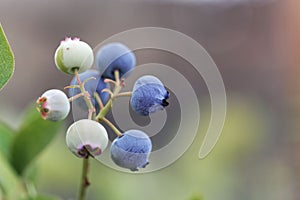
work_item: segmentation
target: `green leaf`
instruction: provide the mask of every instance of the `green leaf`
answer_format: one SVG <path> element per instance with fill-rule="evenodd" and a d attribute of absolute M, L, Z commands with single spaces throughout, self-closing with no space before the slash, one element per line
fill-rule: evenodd
<path fill-rule="evenodd" d="M 1 151 L 4 155 L 4 156 L 8 158 L 9 156 L 10 146 L 13 139 L 13 135 L 14 131 L 9 127 L 5 124 L 1 122 L 0 123 L 0 153 Z"/>
<path fill-rule="evenodd" d="M 14 71 L 14 57 L 9 44 L 5 35 L 1 23 L 0 26 L 0 90 L 3 88 L 12 76 Z"/>
<path fill-rule="evenodd" d="M 23 198 L 26 194 L 18 177 L 16 173 L 11 166 L 8 161 L 2 153 L 0 151 L 0 187 L 7 199 L 18 199 Z"/>
<path fill-rule="evenodd" d="M 21 175 L 29 164 L 33 161 L 40 152 L 45 149 L 52 140 L 57 133 L 61 130 L 62 126 L 62 122 L 53 122 L 47 121 L 42 119 L 39 112 L 35 108 L 31 108 L 25 116 L 24 121 L 14 140 L 12 144 L 11 153 L 11 162 L 16 171 Z"/>

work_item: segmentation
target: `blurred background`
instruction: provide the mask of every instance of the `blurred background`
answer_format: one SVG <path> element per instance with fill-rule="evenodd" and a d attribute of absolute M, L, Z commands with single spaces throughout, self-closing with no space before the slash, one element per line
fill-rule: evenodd
<path fill-rule="evenodd" d="M 91 186 L 89 190 L 89 199 L 114 200 L 118 199 L 145 200 L 162 199 L 187 200 L 199 194 L 206 200 L 251 200 L 255 199 L 274 200 L 298 200 L 300 196 L 299 188 L 300 148 L 299 123 L 300 111 L 299 74 L 300 33 L 299 18 L 300 1 L 290 0 L 134 0 L 116 0 L 104 1 L 98 0 L 78 1 L 62 0 L 42 1 L 26 0 L 22 1 L 12 0 L 0 0 L 0 20 L 15 54 L 16 64 L 15 74 L 6 87 L 0 93 L 0 119 L 17 128 L 22 118 L 21 112 L 48 88 L 62 88 L 70 83 L 71 77 L 63 74 L 56 69 L 53 58 L 54 52 L 58 44 L 66 35 L 77 36 L 87 42 L 93 47 L 112 35 L 132 28 L 152 26 L 170 28 L 181 32 L 193 38 L 207 50 L 217 65 L 222 75 L 227 92 L 228 104 L 227 118 L 221 138 L 211 154 L 203 160 L 198 160 L 198 151 L 208 125 L 210 114 L 210 100 L 205 84 L 199 75 L 195 75 L 192 67 L 181 59 L 166 52 L 147 50 L 136 51 L 138 64 L 153 62 L 162 63 L 184 72 L 197 92 L 201 110 L 201 119 L 199 132 L 193 144 L 183 156 L 172 165 L 157 172 L 139 175 L 121 173 L 106 167 L 99 162 L 93 161 L 91 168 Z M 77 192 L 81 169 L 81 161 L 70 154 L 65 144 L 63 131 L 38 158 L 38 192 L 57 195 L 65 199 L 74 199 Z M 65 125 L 72 123 L 71 114 Z"/>

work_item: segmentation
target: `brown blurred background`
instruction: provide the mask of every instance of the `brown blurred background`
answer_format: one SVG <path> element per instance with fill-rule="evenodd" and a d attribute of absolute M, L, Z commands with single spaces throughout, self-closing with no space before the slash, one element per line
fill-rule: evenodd
<path fill-rule="evenodd" d="M 97 163 L 91 171 L 102 180 L 92 186 L 90 197 L 96 199 L 187 199 L 194 193 L 200 193 L 208 200 L 222 199 L 227 200 L 237 199 L 296 200 L 300 198 L 299 188 L 300 148 L 299 126 L 300 106 L 299 90 L 300 38 L 300 2 L 295 0 L 235 0 L 162 1 L 154 0 L 141 1 L 120 0 L 102 1 L 98 0 L 78 1 L 63 0 L 35 1 L 0 0 L 0 20 L 14 52 L 16 60 L 15 74 L 4 90 L 0 91 L 0 118 L 16 127 L 20 119 L 20 112 L 48 88 L 62 88 L 68 84 L 71 78 L 58 71 L 54 65 L 53 55 L 59 41 L 67 35 L 77 36 L 94 46 L 114 34 L 137 27 L 157 26 L 177 30 L 193 38 L 205 47 L 216 63 L 223 77 L 228 96 L 228 115 L 223 134 L 212 154 L 205 160 L 196 160 L 199 143 L 202 137 L 198 137 L 187 154 L 172 166 L 155 173 L 139 176 L 121 174 L 106 168 Z M 70 198 L 77 186 L 74 182 L 78 179 L 73 173 L 79 173 L 80 163 L 65 150 L 63 136 L 57 139 L 39 159 L 41 168 L 40 191 L 59 194 L 66 198 Z M 138 64 L 153 62 L 165 63 L 177 69 L 184 69 L 185 63 L 172 59 L 172 55 L 155 52 L 137 52 Z M 193 75 L 193 71 L 186 71 L 192 84 L 199 84 L 199 100 L 205 111 L 209 110 L 208 93 L 200 77 Z M 63 151 L 61 158 L 53 156 L 59 150 Z M 118 193 L 113 192 L 115 186 L 121 187 Z M 64 159 L 71 159 L 67 167 L 64 163 Z M 208 124 L 203 122 L 202 132 Z M 55 178 L 65 179 L 56 183 Z"/>

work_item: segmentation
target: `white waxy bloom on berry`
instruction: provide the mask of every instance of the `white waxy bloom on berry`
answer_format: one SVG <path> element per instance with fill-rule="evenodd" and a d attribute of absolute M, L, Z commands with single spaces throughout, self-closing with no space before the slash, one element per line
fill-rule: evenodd
<path fill-rule="evenodd" d="M 95 121 L 87 119 L 82 119 L 80 120 L 75 122 L 68 128 L 66 136 L 66 141 L 67 145 L 71 152 L 75 154 L 78 157 L 82 158 L 86 158 L 90 156 L 95 157 L 100 156 L 100 155 L 106 148 L 108 144 L 108 135 L 106 129 L 99 123 Z"/>
<path fill-rule="evenodd" d="M 42 94 L 42 96 L 38 98 L 37 103 L 37 108 L 39 112 L 40 112 L 43 119 L 46 119 L 52 121 L 57 121 L 62 120 L 66 118 L 70 110 L 70 104 L 68 98 L 65 93 L 59 90 L 55 89 L 51 89 Z"/>
<path fill-rule="evenodd" d="M 93 51 L 91 47 L 86 43 L 82 41 L 81 42 L 79 38 L 73 38 L 73 39 L 66 37 L 67 38 L 63 41 L 61 43 L 57 49 L 54 56 L 55 60 L 55 63 L 58 69 L 65 73 L 74 75 L 76 68 L 78 71 L 78 73 L 81 73 L 92 67 L 93 62 L 94 60 Z"/>

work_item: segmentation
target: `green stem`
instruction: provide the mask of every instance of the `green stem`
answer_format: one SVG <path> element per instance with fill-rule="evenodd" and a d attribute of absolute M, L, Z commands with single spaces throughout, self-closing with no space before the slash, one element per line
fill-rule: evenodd
<path fill-rule="evenodd" d="M 94 96 L 99 105 L 100 109 L 103 109 L 104 106 L 102 101 L 98 93 L 96 92 L 95 91 Z"/>
<path fill-rule="evenodd" d="M 79 94 L 78 94 L 69 98 L 69 100 L 68 98 L 69 102 L 71 102 L 79 98 L 85 96 L 83 95 L 85 94 L 81 93 Z"/>
<path fill-rule="evenodd" d="M 81 180 L 80 190 L 79 193 L 78 200 L 84 200 L 86 196 L 86 190 L 87 188 L 90 184 L 88 179 L 89 163 L 89 157 L 87 157 L 83 159 L 82 175 Z"/>
<path fill-rule="evenodd" d="M 120 93 L 114 96 L 114 99 L 120 97 L 131 97 L 132 96 L 132 92 L 124 92 Z"/>
<path fill-rule="evenodd" d="M 95 112 L 94 111 L 94 107 L 89 96 L 85 95 L 88 94 L 86 90 L 85 91 L 84 83 L 82 83 L 79 77 L 78 70 L 76 70 L 75 73 L 76 78 L 82 94 L 84 94 L 84 97 L 83 95 L 86 104 L 89 109 L 89 111 Z"/>
<path fill-rule="evenodd" d="M 119 71 L 117 69 L 115 72 L 115 77 L 116 81 L 115 82 L 115 86 L 113 94 L 110 99 L 106 104 L 101 110 L 96 117 L 97 122 L 98 121 L 101 121 L 106 115 L 110 110 L 112 106 L 112 101 L 113 103 L 114 96 L 118 95 L 121 90 L 123 87 L 120 81 L 119 75 Z"/>
<path fill-rule="evenodd" d="M 83 159 L 83 161 L 82 174 L 80 187 L 79 192 L 78 200 L 83 200 L 85 199 L 87 187 L 89 186 L 88 174 L 89 162 L 88 162 L 89 157 L 87 157 Z M 82 83 L 79 77 L 78 71 L 76 69 L 75 74 L 77 81 L 82 94 L 84 94 L 84 97 L 83 95 L 86 104 L 89 110 L 88 118 L 91 119 L 95 119 L 95 109 L 93 105 L 89 96 L 85 95 L 87 92 L 84 87 L 84 84 L 85 82 Z"/>
<path fill-rule="evenodd" d="M 110 111 L 112 104 L 112 99 L 110 99 L 99 113 L 96 117 L 96 120 L 99 121 L 104 117 L 105 117 L 106 114 Z"/>
<path fill-rule="evenodd" d="M 113 125 L 114 124 L 110 122 L 107 118 L 103 117 L 102 119 L 101 117 L 101 121 L 105 122 L 117 135 L 117 136 L 121 136 L 123 134 Z"/>

